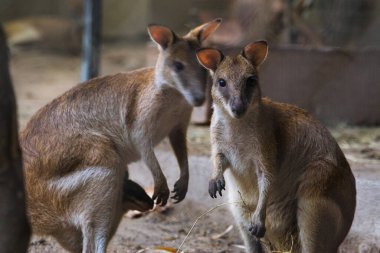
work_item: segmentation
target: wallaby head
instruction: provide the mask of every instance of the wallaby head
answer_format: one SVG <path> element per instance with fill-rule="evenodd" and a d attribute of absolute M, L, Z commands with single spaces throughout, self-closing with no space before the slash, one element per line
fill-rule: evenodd
<path fill-rule="evenodd" d="M 258 80 L 258 66 L 266 59 L 268 48 L 266 41 L 259 41 L 247 45 L 238 56 L 224 56 L 223 53 L 216 49 L 208 48 L 201 49 L 197 51 L 197 56 L 198 60 L 206 69 L 210 70 L 213 82 L 212 89 L 212 96 L 215 105 L 223 109 L 223 111 L 235 118 L 240 118 L 244 116 L 249 109 L 254 107 L 260 103 L 261 99 L 261 92 Z"/>
<path fill-rule="evenodd" d="M 130 210 L 137 210 L 142 212 L 147 211 L 153 208 L 154 204 L 153 200 L 150 198 L 142 187 L 133 181 L 128 179 L 124 181 L 123 188 L 123 208 L 125 211 Z"/>
<path fill-rule="evenodd" d="M 148 31 L 151 38 L 158 46 L 160 52 L 157 60 L 156 67 L 155 80 L 158 85 L 168 85 L 177 89 L 185 98 L 189 103 L 195 106 L 200 106 L 204 103 L 207 81 L 207 73 L 199 64 L 196 59 L 196 50 L 200 48 L 203 41 L 213 32 L 217 29 L 221 22 L 221 19 L 216 19 L 212 21 L 196 27 L 183 37 L 177 35 L 170 29 L 164 26 L 158 25 L 151 25 L 148 27 Z"/>

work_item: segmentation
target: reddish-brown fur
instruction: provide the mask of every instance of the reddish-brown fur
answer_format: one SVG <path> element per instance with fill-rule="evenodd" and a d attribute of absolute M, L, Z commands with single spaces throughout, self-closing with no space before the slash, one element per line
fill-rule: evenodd
<path fill-rule="evenodd" d="M 239 56 L 225 57 L 217 49 L 201 49 L 197 54 L 200 63 L 211 71 L 213 80 L 212 94 L 214 103 L 214 113 L 211 126 L 212 156 L 214 165 L 213 176 L 210 181 L 209 192 L 213 198 L 227 186 L 230 199 L 241 203 L 231 208 L 245 243 L 247 252 L 262 252 L 263 248 L 257 238 L 262 238 L 271 251 L 288 251 L 292 248 L 292 253 L 335 253 L 350 229 L 354 215 L 356 194 L 355 181 L 349 165 L 337 143 L 326 128 L 306 112 L 292 105 L 274 102 L 261 96 L 257 67 L 265 60 L 267 52 L 267 43 L 262 41 L 247 45 Z M 223 173 L 228 168 L 230 169 L 225 182 Z"/>
<path fill-rule="evenodd" d="M 24 154 L 24 165 L 28 212 L 34 233 L 51 234 L 67 249 L 74 252 L 105 252 L 107 244 L 115 231 L 125 209 L 138 208 L 145 210 L 152 208 L 142 189 L 130 194 L 136 195 L 134 200 L 122 188 L 135 183 L 123 179 L 129 163 L 142 159 L 152 172 L 155 185 L 153 199 L 157 199 L 157 203 L 165 205 L 169 196 L 169 189 L 154 152 L 154 146 L 168 136 L 180 166 L 180 177 L 174 187 L 174 199 L 178 202 L 185 198 L 188 185 L 188 166 L 186 146 L 186 133 L 193 105 L 199 105 L 203 102 L 206 86 L 206 72 L 196 61 L 195 50 L 206 37 L 218 27 L 220 20 L 215 20 L 194 29 L 184 37 L 179 37 L 167 27 L 155 25 L 149 26 L 149 32 L 153 41 L 159 45 L 160 52 L 155 68 L 149 68 L 93 79 L 70 90 L 38 111 L 29 122 L 21 135 L 21 143 Z"/>

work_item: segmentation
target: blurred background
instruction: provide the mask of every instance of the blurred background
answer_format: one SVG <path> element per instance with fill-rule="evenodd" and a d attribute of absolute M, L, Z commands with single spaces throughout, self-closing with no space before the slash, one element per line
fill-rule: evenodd
<path fill-rule="evenodd" d="M 191 28 L 218 17 L 224 18 L 222 25 L 207 41 L 207 45 L 220 48 L 227 54 L 239 52 L 244 45 L 255 40 L 267 40 L 270 46 L 268 58 L 261 68 L 261 84 L 264 95 L 274 100 L 295 104 L 307 110 L 326 124 L 337 139 L 352 167 L 357 178 L 365 182 L 377 183 L 376 189 L 380 189 L 380 99 L 380 0 L 189 0 L 185 1 L 167 0 L 103 0 L 102 5 L 100 75 L 106 75 L 147 66 L 154 66 L 158 51 L 148 37 L 146 26 L 151 23 L 166 25 L 182 36 Z M 80 82 L 83 24 L 83 0 L 0 0 L 0 20 L 7 34 L 11 58 L 11 72 L 18 105 L 18 115 L 21 129 L 39 108 Z M 187 213 L 178 212 L 179 218 L 150 216 L 139 221 L 123 221 L 120 229 L 126 234 L 116 234 L 116 241 L 111 248 L 115 251 L 136 252 L 144 241 L 149 230 L 140 231 L 153 223 L 166 224 L 153 228 L 149 244 L 177 244 L 184 235 L 182 227 L 190 226 L 204 206 L 211 205 L 202 201 L 206 196 L 202 188 L 190 185 L 189 200 L 204 203 L 196 206 L 189 203 L 182 204 L 190 208 Z M 210 103 L 206 103 L 203 107 L 195 109 L 188 135 L 190 159 L 190 167 L 205 168 L 194 176 L 199 184 L 207 185 L 207 171 L 211 165 L 208 159 L 210 151 L 208 124 L 210 113 Z M 362 191 L 360 196 L 364 196 L 360 203 L 361 216 L 355 220 L 352 234 L 341 252 L 379 252 L 356 250 L 360 242 L 370 241 L 369 245 L 378 245 L 380 226 L 373 213 L 373 201 L 379 198 Z M 230 245 L 241 243 L 237 235 L 227 235 L 228 243 L 219 238 L 210 240 L 209 235 L 219 235 L 229 224 L 208 219 L 193 234 L 202 236 L 190 240 L 187 252 L 242 252 Z M 158 148 L 160 162 L 163 168 L 177 166 L 172 156 L 168 142 L 164 141 Z M 57 252 L 58 245 L 44 239 L 32 241 L 30 252 Z M 137 181 L 144 185 L 151 185 L 151 180 L 136 174 Z M 222 211 L 215 215 L 225 220 L 228 214 Z M 206 250 L 211 244 L 215 251 Z M 136 239 L 136 231 L 143 234 Z M 143 165 L 136 165 L 136 172 Z M 171 175 L 173 182 L 177 175 Z"/>
<path fill-rule="evenodd" d="M 125 40 L 142 41 L 147 38 L 146 33 L 146 25 L 153 22 L 167 25 L 179 32 L 188 30 L 187 28 L 216 17 L 223 17 L 225 23 L 223 32 L 233 37 L 222 41 L 229 44 L 236 45 L 249 41 L 259 39 L 265 39 L 276 45 L 287 44 L 307 45 L 317 47 L 331 46 L 352 49 L 378 47 L 380 42 L 379 28 L 380 24 L 380 9 L 379 2 L 375 0 L 232 0 L 197 0 L 183 1 L 163 0 L 159 1 L 149 0 L 132 1 L 110 0 L 103 2 L 102 12 L 103 16 L 103 37 L 105 41 Z M 48 45 L 40 45 L 41 48 L 45 47 L 78 52 L 83 10 L 83 0 L 35 0 L 31 2 L 27 2 L 20 0 L 1 0 L 0 18 L 2 22 L 6 22 L 6 26 L 11 35 L 12 43 L 26 43 L 43 37 L 51 40 L 43 42 Z M 30 34 L 20 34 L 23 27 L 28 26 L 35 29 L 36 35 L 29 29 Z"/>
<path fill-rule="evenodd" d="M 380 123 L 380 82 L 380 62 L 380 2 L 376 0 L 197 0 L 184 1 L 164 0 L 157 1 L 150 0 L 107 0 L 102 3 L 102 18 L 101 25 L 102 45 L 100 75 L 104 75 L 154 65 L 157 51 L 149 41 L 145 27 L 152 22 L 168 26 L 180 35 L 186 33 L 191 27 L 221 16 L 224 21 L 215 34 L 208 40 L 208 44 L 224 49 L 226 53 L 239 51 L 241 47 L 250 42 L 263 39 L 267 40 L 270 45 L 269 57 L 262 70 L 262 83 L 264 94 L 276 100 L 293 103 L 306 109 L 328 124 L 344 123 L 358 125 L 376 125 Z M 35 85 L 49 86 L 58 94 L 79 82 L 81 46 L 83 26 L 83 0 L 36 0 L 32 1 L 12 0 L 0 0 L 0 21 L 4 24 L 12 54 L 16 90 L 27 99 L 32 99 L 36 94 Z M 25 105 L 26 113 L 33 112 L 48 101 L 43 100 Z M 199 123 L 205 123 L 210 115 L 203 109 L 193 120 Z M 43 99 L 43 93 L 49 92 L 48 87 L 41 87 L 35 100 Z M 20 101 L 20 106 L 24 109 L 24 102 Z M 21 89 L 24 83 L 29 85 Z"/>

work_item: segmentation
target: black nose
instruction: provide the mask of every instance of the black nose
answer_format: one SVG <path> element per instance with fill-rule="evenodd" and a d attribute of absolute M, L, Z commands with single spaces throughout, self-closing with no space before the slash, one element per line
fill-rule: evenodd
<path fill-rule="evenodd" d="M 246 107 L 244 103 L 240 100 L 236 101 L 236 99 L 231 105 L 231 110 L 235 117 L 239 118 L 240 117 L 245 113 L 246 109 Z"/>
<path fill-rule="evenodd" d="M 198 97 L 194 97 L 193 102 L 194 106 L 200 106 L 204 103 L 205 99 L 205 96 L 196 96 Z"/>
<path fill-rule="evenodd" d="M 237 108 L 231 108 L 233 113 L 236 117 L 241 117 L 244 113 L 246 109 L 241 107 Z"/>

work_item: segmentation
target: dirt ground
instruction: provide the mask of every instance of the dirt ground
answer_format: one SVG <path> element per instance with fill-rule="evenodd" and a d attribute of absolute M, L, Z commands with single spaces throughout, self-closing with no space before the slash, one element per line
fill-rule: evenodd
<path fill-rule="evenodd" d="M 165 212 L 152 212 L 138 219 L 132 219 L 127 216 L 124 217 L 109 247 L 107 252 L 149 252 L 143 249 L 164 246 L 178 248 L 184 238 L 197 217 L 215 205 L 222 203 L 226 198 L 213 203 L 207 196 L 207 175 L 211 165 L 208 158 L 210 150 L 209 137 L 209 131 L 207 126 L 191 126 L 188 135 L 188 141 L 192 176 L 196 179 L 191 179 L 188 196 L 181 204 L 170 206 Z M 34 112 L 52 99 L 78 83 L 80 67 L 80 57 L 63 55 L 35 50 L 26 50 L 18 49 L 12 51 L 11 71 L 18 101 L 20 126 L 23 127 Z M 373 180 L 380 180 L 380 127 L 353 127 L 342 124 L 329 127 L 346 155 L 357 177 Z M 236 228 L 227 209 L 227 205 L 217 209 L 200 220 L 183 246 L 184 252 L 244 252 L 237 246 L 242 244 Z M 140 44 L 107 44 L 104 48 L 101 69 L 103 75 L 110 74 L 137 68 L 145 65 L 145 46 Z M 32 237 L 29 253 L 48 252 L 65 252 L 53 239 L 42 237 Z M 162 168 L 170 167 L 170 171 L 178 169 L 167 141 L 166 140 L 156 148 Z M 152 183 L 148 170 L 141 164 L 134 164 L 132 168 L 131 177 L 146 187 L 150 187 Z M 169 186 L 173 185 L 177 174 L 169 176 Z"/>

